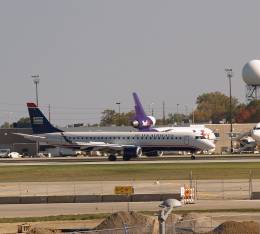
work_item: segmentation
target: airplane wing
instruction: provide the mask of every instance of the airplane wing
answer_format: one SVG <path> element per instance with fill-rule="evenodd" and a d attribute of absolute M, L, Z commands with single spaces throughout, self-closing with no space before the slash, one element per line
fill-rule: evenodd
<path fill-rule="evenodd" d="M 73 146 L 79 146 L 77 147 L 84 151 L 121 151 L 123 148 L 128 147 L 135 147 L 135 145 L 128 145 L 114 144 L 102 142 L 95 142 L 89 141 L 91 142 L 70 142 L 73 147 L 71 148 L 76 148 Z M 40 136 L 27 134 L 19 133 L 12 133 L 18 135 L 30 140 L 35 141 L 40 141 L 46 139 L 46 137 L 44 136 Z M 70 144 L 69 144 L 65 146 L 70 148 Z"/>
<path fill-rule="evenodd" d="M 80 146 L 81 150 L 93 151 L 104 150 L 102 151 L 109 150 L 120 151 L 125 147 L 134 147 L 134 145 L 127 145 L 113 144 L 102 142 L 75 142 L 76 145 Z"/>
<path fill-rule="evenodd" d="M 236 132 L 232 132 L 232 139 L 238 141 L 245 137 L 250 136 L 251 136 L 251 131 L 247 131 L 247 132 L 238 133 Z M 227 132 L 226 134 L 230 137 L 231 137 L 231 132 Z"/>
<path fill-rule="evenodd" d="M 21 136 L 27 139 L 35 141 L 39 141 L 47 138 L 43 136 L 34 135 L 19 133 L 11 133 L 13 134 Z"/>

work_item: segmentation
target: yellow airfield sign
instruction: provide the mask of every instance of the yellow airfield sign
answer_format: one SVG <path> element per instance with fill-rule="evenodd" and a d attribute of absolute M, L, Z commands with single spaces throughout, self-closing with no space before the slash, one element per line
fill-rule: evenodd
<path fill-rule="evenodd" d="M 115 194 L 118 195 L 129 195 L 134 194 L 134 190 L 133 186 L 115 186 L 114 191 Z"/>

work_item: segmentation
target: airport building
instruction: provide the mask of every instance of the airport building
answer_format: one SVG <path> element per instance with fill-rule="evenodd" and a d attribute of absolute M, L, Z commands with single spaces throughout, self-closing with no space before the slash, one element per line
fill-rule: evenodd
<path fill-rule="evenodd" d="M 7 128 L 9 129 L 2 128 L 4 129 L 0 129 L 0 149 L 8 149 L 12 152 L 19 152 L 20 154 L 35 155 L 36 153 L 37 148 L 37 144 L 36 143 L 26 139 L 25 138 L 15 134 L 14 133 L 32 134 L 32 129 L 28 128 Z"/>

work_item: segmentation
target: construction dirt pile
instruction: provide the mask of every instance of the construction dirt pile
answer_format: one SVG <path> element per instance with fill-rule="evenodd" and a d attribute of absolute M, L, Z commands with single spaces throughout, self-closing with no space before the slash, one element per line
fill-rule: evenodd
<path fill-rule="evenodd" d="M 210 217 L 197 213 L 186 213 L 188 214 L 184 214 L 183 216 L 176 220 L 176 228 L 178 231 L 178 233 L 206 233 L 211 231 L 215 229 L 214 228 L 218 226 L 218 223 L 217 223 Z M 171 228 L 171 225 L 168 225 L 169 228 Z"/>
<path fill-rule="evenodd" d="M 212 231 L 207 233 L 208 234 L 259 234 L 260 232 L 260 227 L 258 223 L 251 221 L 238 222 L 232 221 L 228 221 L 226 222 L 225 222 L 220 225 Z"/>
<path fill-rule="evenodd" d="M 30 229 L 28 233 L 27 231 L 27 234 L 60 234 L 61 232 L 57 230 L 48 229 L 44 228 L 39 228 L 35 227 L 35 228 Z"/>
<path fill-rule="evenodd" d="M 157 234 L 158 232 L 158 222 L 156 217 L 154 217 L 143 215 L 132 211 L 130 212 L 121 212 L 115 213 L 106 218 L 103 222 L 96 227 L 97 230 L 109 229 L 124 228 L 124 225 L 128 225 L 126 226 L 129 227 L 129 233 L 142 234 L 149 233 L 153 234 Z M 108 231 L 108 233 L 112 233 L 110 232 Z M 106 232 L 102 232 L 102 234 L 104 233 Z"/>

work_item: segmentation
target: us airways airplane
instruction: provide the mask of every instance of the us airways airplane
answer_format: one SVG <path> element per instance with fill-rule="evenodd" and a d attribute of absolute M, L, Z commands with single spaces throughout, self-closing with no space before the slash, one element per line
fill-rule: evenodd
<path fill-rule="evenodd" d="M 145 112 L 137 94 L 133 92 L 133 96 L 135 104 L 135 115 L 134 119 L 132 123 L 133 127 L 138 129 L 141 131 L 149 131 L 166 132 L 170 132 L 174 133 L 183 132 L 187 133 L 188 132 L 200 133 L 201 134 L 206 138 L 210 140 L 214 143 L 216 139 L 215 135 L 211 129 L 207 128 L 203 125 L 192 125 L 185 127 L 154 127 L 156 123 L 156 121 L 155 117 L 151 116 L 147 116 Z"/>
<path fill-rule="evenodd" d="M 46 118 L 37 106 L 33 103 L 27 103 L 33 134 L 34 135 L 27 134 L 15 133 L 33 141 L 44 142 L 54 146 L 65 147 L 82 150 L 83 151 L 106 151 L 109 155 L 108 159 L 111 161 L 115 161 L 117 159 L 117 155 L 121 153 L 124 160 L 129 160 L 132 158 L 136 158 L 142 155 L 142 152 L 162 151 L 171 150 L 169 151 L 178 150 L 183 150 L 193 152 L 204 150 L 209 150 L 215 147 L 215 145 L 201 134 L 184 132 L 173 133 L 169 132 L 113 132 L 66 132 L 54 127 Z"/>

